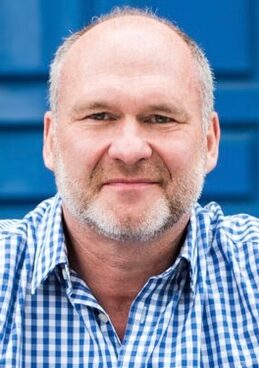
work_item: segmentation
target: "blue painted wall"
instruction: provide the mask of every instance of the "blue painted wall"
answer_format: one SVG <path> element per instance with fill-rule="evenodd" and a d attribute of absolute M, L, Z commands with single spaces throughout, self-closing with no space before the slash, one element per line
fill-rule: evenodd
<path fill-rule="evenodd" d="M 46 83 L 49 63 L 57 46 L 64 36 L 86 24 L 91 17 L 105 12 L 116 5 L 150 6 L 160 15 L 168 17 L 193 36 L 206 51 L 215 71 L 217 80 L 216 107 L 220 116 L 222 128 L 222 140 L 218 168 L 207 178 L 202 202 L 216 200 L 222 205 L 226 213 L 247 212 L 259 216 L 259 50 L 259 2 L 255 0 L 175 0 L 129 1 L 43 0 L 0 0 L 0 217 L 21 217 L 37 203 L 56 192 L 52 174 L 45 169 L 41 158 L 42 142 L 42 118 L 47 105 Z"/>

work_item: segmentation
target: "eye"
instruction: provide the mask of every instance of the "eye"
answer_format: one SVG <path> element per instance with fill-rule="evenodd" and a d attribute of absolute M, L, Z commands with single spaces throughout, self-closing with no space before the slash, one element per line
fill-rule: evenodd
<path fill-rule="evenodd" d="M 97 112 L 99 113 L 94 113 L 90 115 L 89 114 L 86 118 L 88 119 L 100 121 L 104 121 L 115 120 L 115 118 L 110 114 L 106 112 Z"/>
<path fill-rule="evenodd" d="M 149 122 L 155 124 L 164 124 L 172 122 L 176 121 L 175 120 L 169 117 L 161 115 L 156 114 L 151 116 L 144 120 L 147 122 Z"/>

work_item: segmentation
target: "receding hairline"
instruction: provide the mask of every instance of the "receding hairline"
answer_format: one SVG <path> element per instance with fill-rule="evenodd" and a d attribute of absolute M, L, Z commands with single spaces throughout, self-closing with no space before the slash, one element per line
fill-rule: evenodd
<path fill-rule="evenodd" d="M 177 38 L 180 42 L 184 44 L 190 55 L 193 59 L 193 55 L 191 51 L 190 46 L 191 39 L 183 32 L 174 23 L 170 22 L 163 18 L 156 17 L 156 15 L 151 14 L 143 12 L 143 13 L 121 13 L 115 14 L 113 17 L 105 16 L 99 21 L 90 24 L 83 28 L 78 32 L 75 33 L 75 40 L 71 39 L 71 44 L 67 51 L 64 55 L 62 62 L 65 62 L 66 57 L 75 45 L 79 43 L 82 38 L 86 36 L 91 36 L 92 31 L 98 30 L 97 28 L 105 26 L 110 23 L 116 26 L 121 27 L 121 18 L 128 18 L 128 24 L 133 23 L 129 21 L 131 21 L 135 18 L 137 21 L 139 17 L 139 22 L 135 22 L 144 26 L 143 19 L 146 20 L 147 24 L 155 24 L 163 28 L 168 31 L 168 36 L 172 35 L 172 36 Z"/>
<path fill-rule="evenodd" d="M 119 28 L 123 25 L 132 25 L 132 23 L 140 24 L 138 25 L 142 26 L 149 25 L 153 27 L 155 23 L 158 27 L 161 27 L 165 29 L 172 32 L 168 32 L 178 36 L 180 40 L 184 41 L 186 44 L 186 40 L 182 37 L 181 37 L 179 32 L 177 26 L 171 25 L 156 18 L 153 18 L 147 14 L 146 15 L 138 14 L 122 14 L 112 18 L 107 18 L 100 22 L 87 26 L 81 30 L 81 35 L 78 39 L 87 34 L 89 34 L 93 31 L 99 28 L 108 26 L 109 22 L 111 27 L 114 26 Z M 123 17 L 124 23 L 121 23 Z"/>

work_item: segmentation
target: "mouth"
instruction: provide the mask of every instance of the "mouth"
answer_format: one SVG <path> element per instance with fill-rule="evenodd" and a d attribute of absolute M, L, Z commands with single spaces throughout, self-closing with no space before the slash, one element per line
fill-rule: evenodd
<path fill-rule="evenodd" d="M 114 179 L 110 179 L 103 183 L 103 187 L 108 187 L 116 189 L 126 190 L 133 189 L 140 189 L 149 188 L 155 185 L 159 185 L 160 182 L 158 180 L 143 178 L 116 178 Z"/>

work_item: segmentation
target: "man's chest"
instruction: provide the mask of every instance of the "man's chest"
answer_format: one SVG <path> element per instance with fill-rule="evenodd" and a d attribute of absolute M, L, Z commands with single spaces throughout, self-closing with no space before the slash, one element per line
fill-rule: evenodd
<path fill-rule="evenodd" d="M 230 304 L 220 306 L 219 300 L 214 303 L 198 295 L 192 299 L 185 297 L 183 293 L 177 293 L 172 297 L 159 303 L 159 307 L 150 301 L 146 302 L 141 300 L 133 305 L 130 311 L 123 342 L 121 343 L 109 318 L 101 308 L 82 299 L 69 299 L 66 294 L 52 284 L 52 286 L 43 285 L 36 294 L 27 296 L 24 311 L 13 311 L 14 315 L 12 328 L 5 346 L 6 367 L 80 367 L 209 367 L 259 367 L 259 343 L 251 315 L 248 310 L 245 315 L 235 315 Z"/>

